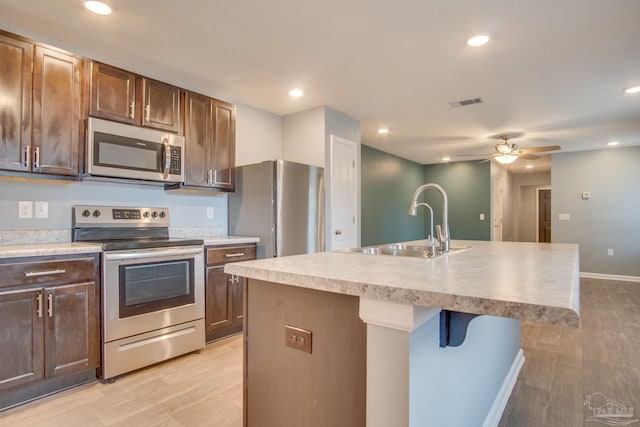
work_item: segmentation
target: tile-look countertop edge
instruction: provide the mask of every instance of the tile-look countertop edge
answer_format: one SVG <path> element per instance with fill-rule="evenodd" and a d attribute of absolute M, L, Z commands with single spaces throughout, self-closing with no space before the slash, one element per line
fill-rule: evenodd
<path fill-rule="evenodd" d="M 472 248 L 431 260 L 334 252 L 330 252 L 228 264 L 225 268 L 225 272 L 259 280 L 331 292 L 478 314 L 484 314 L 565 326 L 579 326 L 579 270 L 577 245 L 563 244 L 535 244 L 500 242 L 458 241 L 453 244 Z"/>

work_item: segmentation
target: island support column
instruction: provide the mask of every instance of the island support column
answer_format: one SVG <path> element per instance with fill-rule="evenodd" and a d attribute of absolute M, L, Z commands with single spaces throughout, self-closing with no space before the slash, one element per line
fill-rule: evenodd
<path fill-rule="evenodd" d="M 520 321 L 492 316 L 479 316 L 470 323 L 466 341 L 459 347 L 439 348 L 439 309 L 365 298 L 361 297 L 359 310 L 361 319 L 367 324 L 367 387 L 366 410 L 367 427 L 405 426 L 410 427 L 441 426 L 492 426 L 498 423 L 524 360 L 520 344 Z"/>

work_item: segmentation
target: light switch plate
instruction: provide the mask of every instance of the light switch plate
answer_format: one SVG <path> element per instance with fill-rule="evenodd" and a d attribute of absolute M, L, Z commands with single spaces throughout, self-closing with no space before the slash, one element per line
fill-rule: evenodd
<path fill-rule="evenodd" d="M 582 195 L 582 199 L 587 200 L 588 198 L 589 200 L 591 196 L 590 192 L 583 192 Z"/>
<path fill-rule="evenodd" d="M 44 201 L 36 201 L 35 204 L 35 218 L 48 218 L 48 202 Z"/>
<path fill-rule="evenodd" d="M 33 216 L 33 202 L 31 201 L 19 201 L 18 204 L 18 217 L 21 219 L 32 218 Z"/>
<path fill-rule="evenodd" d="M 215 214 L 214 207 L 207 207 L 206 211 L 206 215 L 207 219 L 215 219 Z"/>
<path fill-rule="evenodd" d="M 481 213 L 483 214 L 480 214 L 480 220 L 483 221 L 485 220 L 485 214 Z"/>
<path fill-rule="evenodd" d="M 570 214 L 568 213 L 560 213 L 559 216 L 559 220 L 562 221 L 569 221 L 570 219 Z"/>

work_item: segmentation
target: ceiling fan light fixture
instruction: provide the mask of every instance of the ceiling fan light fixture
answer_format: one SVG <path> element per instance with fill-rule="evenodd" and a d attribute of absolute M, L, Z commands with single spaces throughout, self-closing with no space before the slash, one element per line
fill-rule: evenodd
<path fill-rule="evenodd" d="M 449 156 L 444 156 L 442 159 L 443 162 L 449 162 L 451 160 Z"/>
<path fill-rule="evenodd" d="M 381 128 L 376 131 L 380 134 L 385 134 L 389 133 L 389 129 L 387 128 Z"/>
<path fill-rule="evenodd" d="M 500 163 L 503 164 L 510 164 L 514 162 L 518 157 L 517 155 L 511 154 L 504 154 L 493 157 Z"/>

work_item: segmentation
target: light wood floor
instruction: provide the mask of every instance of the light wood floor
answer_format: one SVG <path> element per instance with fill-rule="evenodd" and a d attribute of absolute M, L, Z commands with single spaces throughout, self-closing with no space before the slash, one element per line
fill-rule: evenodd
<path fill-rule="evenodd" d="M 130 427 L 148 426 L 187 427 L 197 426 L 238 427 L 242 426 L 242 338 L 240 334 L 208 345 L 200 354 L 190 354 L 122 376 L 112 384 L 93 383 L 77 387 L 0 413 L 0 426 L 79 427 L 99 427 L 103 426 Z"/>
<path fill-rule="evenodd" d="M 523 323 L 523 345 L 526 361 L 500 423 L 500 427 L 534 427 L 547 426 L 570 427 L 604 425 L 586 421 L 591 412 L 583 404 L 588 394 L 600 392 L 608 398 L 635 410 L 637 419 L 640 415 L 640 283 L 581 279 L 581 328 L 571 328 Z M 211 344 L 200 354 L 192 354 L 123 376 L 113 384 L 95 383 L 79 387 L 0 413 L 0 426 L 87 426 L 186 426 L 240 427 L 242 423 L 242 343 L 240 335 Z"/>

